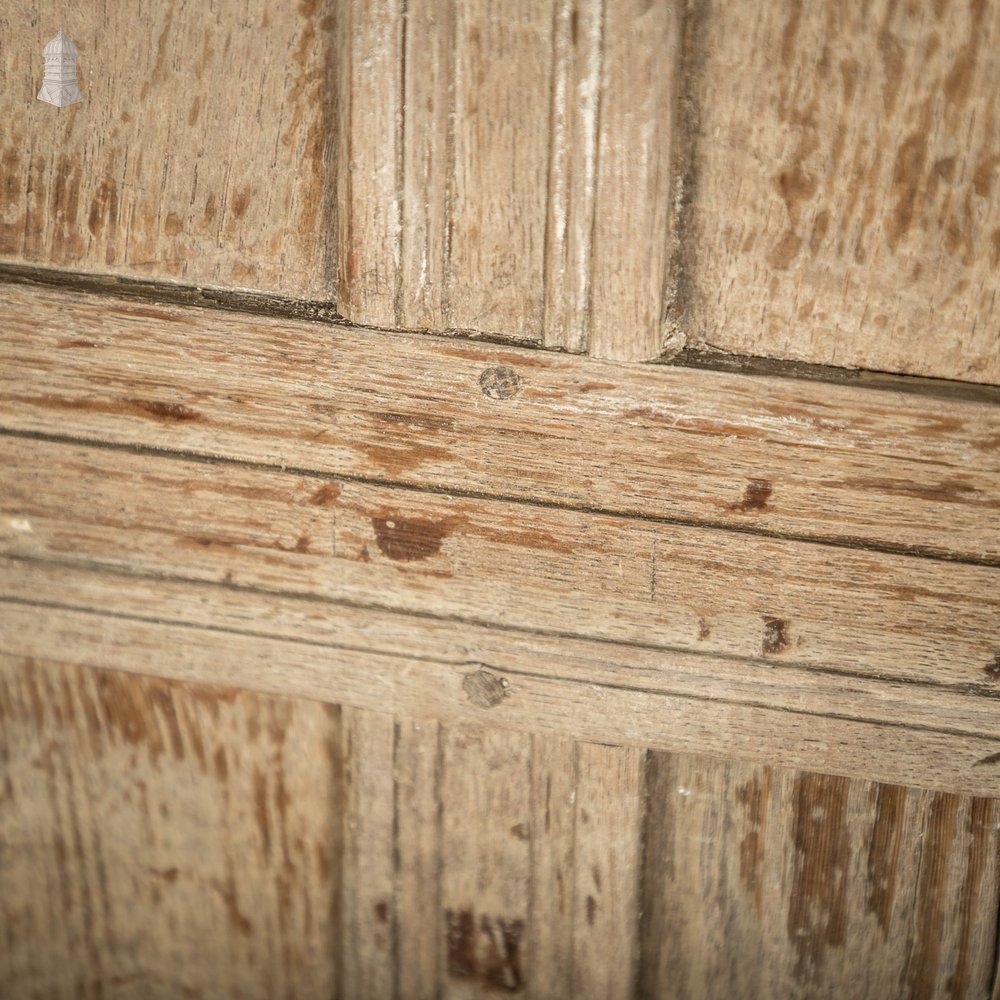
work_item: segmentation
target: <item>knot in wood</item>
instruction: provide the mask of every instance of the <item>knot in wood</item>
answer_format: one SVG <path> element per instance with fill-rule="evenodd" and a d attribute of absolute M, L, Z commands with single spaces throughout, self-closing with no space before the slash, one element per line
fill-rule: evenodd
<path fill-rule="evenodd" d="M 484 370 L 480 375 L 479 383 L 483 393 L 489 398 L 501 400 L 512 398 L 520 391 L 522 380 L 515 370 L 506 366 L 494 366 Z"/>

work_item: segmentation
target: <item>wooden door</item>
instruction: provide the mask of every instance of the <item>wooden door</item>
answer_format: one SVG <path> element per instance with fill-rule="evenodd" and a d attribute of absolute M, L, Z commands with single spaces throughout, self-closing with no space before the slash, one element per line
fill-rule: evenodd
<path fill-rule="evenodd" d="M 718 3 L 301 0 L 300 4 L 13 0 L 0 15 L 0 985 L 2 997 L 706 997 L 997 997 L 1000 896 L 1000 304 L 1000 2 Z M 61 26 L 76 45 L 82 102 L 61 109 L 37 100 L 44 45 Z"/>

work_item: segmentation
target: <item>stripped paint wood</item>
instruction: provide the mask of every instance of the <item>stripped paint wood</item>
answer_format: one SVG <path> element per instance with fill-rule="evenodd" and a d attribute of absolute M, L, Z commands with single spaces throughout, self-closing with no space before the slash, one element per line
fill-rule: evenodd
<path fill-rule="evenodd" d="M 633 995 L 640 958 L 635 924 L 640 910 L 639 889 L 641 850 L 640 828 L 645 804 L 640 789 L 644 753 L 629 747 L 582 745 L 577 746 L 577 773 L 574 826 L 574 848 L 573 989 L 571 995 L 582 1000 L 626 1000 Z"/>
<path fill-rule="evenodd" d="M 673 211 L 671 148 L 680 8 L 626 2 L 540 3 L 523 0 L 500 8 L 488 2 L 420 3 L 352 5 L 347 47 L 366 72 L 363 84 L 345 82 L 341 128 L 353 153 L 341 161 L 340 301 L 342 314 L 360 324 L 472 332 L 590 352 L 600 357 L 645 360 L 660 355 L 662 308 Z"/>
<path fill-rule="evenodd" d="M 68 422 L 77 437 L 259 462 L 465 493 L 481 493 L 764 532 L 1000 561 L 997 503 L 1000 408 L 976 401 L 735 374 L 615 365 L 539 352 L 400 336 L 391 338 L 391 350 L 368 334 L 312 323 L 154 306 L 7 285 L 5 322 L 0 341 L 0 427 L 25 431 L 65 434 Z"/>
<path fill-rule="evenodd" d="M 338 120 L 337 204 L 338 310 L 348 319 L 373 325 L 394 326 L 398 291 L 400 207 L 397 192 L 397 166 L 402 138 L 399 132 L 402 67 L 400 56 L 402 3 L 398 0 L 351 0 L 340 4 L 337 16 Z"/>
<path fill-rule="evenodd" d="M 0 121 L 0 258 L 87 271 L 265 291 L 309 299 L 326 298 L 336 274 L 333 138 L 332 19 L 316 0 L 280 7 L 253 0 L 216 4 L 208 12 L 201 4 L 137 4 L 115 0 L 90 0 L 69 5 L 51 0 L 8 0 L 0 13 Z M 34 99 L 42 75 L 42 46 L 61 24 L 77 46 L 84 102 L 59 110 Z"/>
<path fill-rule="evenodd" d="M 0 554 L 215 582 L 502 626 L 617 641 L 835 671 L 897 682 L 931 683 L 953 688 L 990 688 L 1000 640 L 1000 571 L 994 568 L 848 550 L 722 531 L 463 498 L 248 468 L 244 465 L 157 458 L 118 450 L 0 435 L 0 463 L 11 479 L 0 497 Z"/>
<path fill-rule="evenodd" d="M 86 670 L 0 656 L 0 916 L 4 945 L 0 950 L 0 993 L 6 997 L 124 998 L 181 996 L 302 997 L 337 995 L 341 988 L 334 957 L 340 928 L 336 903 L 341 866 L 339 834 L 341 750 L 338 742 L 339 710 L 326 705 L 213 686 L 177 684 L 131 674 Z"/>
<path fill-rule="evenodd" d="M 1000 2 L 898 4 L 892 0 L 869 3 L 695 5 L 701 19 L 689 60 L 692 77 L 687 83 L 697 113 L 692 205 L 682 245 L 690 296 L 686 318 L 692 340 L 721 350 L 992 383 L 1000 381 L 999 306 L 996 295 L 1000 237 Z"/>
<path fill-rule="evenodd" d="M 153 659 L 160 675 L 314 698 L 417 720 L 432 719 L 597 742 L 695 752 L 972 794 L 1000 795 L 1000 745 L 995 698 L 989 690 L 894 682 L 783 665 L 773 660 L 743 660 L 574 639 L 389 612 L 225 586 L 156 580 L 11 560 L 0 561 L 0 644 L 10 652 L 132 671 Z M 44 615 L 46 629 L 37 629 L 38 615 Z"/>
<path fill-rule="evenodd" d="M 394 725 L 392 715 L 349 708 L 342 709 L 345 798 L 341 917 L 343 925 L 342 975 L 344 995 L 369 1000 L 393 996 L 393 969 L 396 951 L 397 919 L 395 908 L 396 879 L 393 836 L 394 784 L 393 740 Z"/>
<path fill-rule="evenodd" d="M 675 755 L 652 754 L 648 765 L 642 944 L 644 957 L 639 995 L 660 997 L 783 996 L 985 997 L 991 981 L 997 930 L 997 886 L 1000 875 L 1000 803 L 832 777 Z M 747 958 L 742 964 L 731 961 L 735 952 Z"/>
<path fill-rule="evenodd" d="M 0 986 L 5 994 L 126 998 L 145 996 L 480 996 L 486 991 L 528 996 L 984 996 L 990 984 L 1000 895 L 1000 802 L 766 767 L 450 724 L 418 726 L 378 712 L 343 710 L 310 701 L 0 656 L 0 750 L 2 754 L 0 902 L 8 946 L 0 953 Z"/>

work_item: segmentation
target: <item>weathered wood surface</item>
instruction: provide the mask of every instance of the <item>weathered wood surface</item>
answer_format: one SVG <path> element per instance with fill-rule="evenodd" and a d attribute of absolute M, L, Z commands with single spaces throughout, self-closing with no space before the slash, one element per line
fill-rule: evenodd
<path fill-rule="evenodd" d="M 889 785 L 653 753 L 647 759 L 641 946 L 643 957 L 639 994 L 652 997 L 988 997 L 996 951 L 1000 802 L 920 792 Z M 726 958 L 735 952 L 747 957 L 738 965 Z"/>
<path fill-rule="evenodd" d="M 864 4 L 694 4 L 688 11 L 698 22 L 687 52 L 695 148 L 688 180 L 690 204 L 680 240 L 688 298 L 680 320 L 692 341 L 735 352 L 995 383 L 1000 382 L 1000 305 L 996 293 L 1000 252 L 1000 2 L 900 4 L 890 0 Z"/>
<path fill-rule="evenodd" d="M 350 44 L 364 68 L 364 83 L 344 89 L 341 139 L 360 153 L 341 158 L 341 241 L 339 309 L 346 318 L 361 324 L 481 333 L 636 361 L 658 357 L 665 343 L 662 309 L 673 209 L 671 149 L 680 8 L 644 4 L 521 0 L 501 7 L 485 2 L 439 3 L 351 4 Z M 345 237 L 344 218 L 353 220 Z"/>
<path fill-rule="evenodd" d="M 985 402 L 714 372 L 621 366 L 538 352 L 399 335 L 386 340 L 329 325 L 166 307 L 9 285 L 2 287 L 5 316 L 0 338 L 0 426 L 12 430 L 48 433 L 209 455 L 467 494 L 484 494 L 661 519 L 996 562 L 1000 559 L 998 500 L 1000 408 Z"/>
<path fill-rule="evenodd" d="M 340 817 L 344 792 L 336 707 L 226 688 L 183 685 L 116 672 L 85 670 L 0 656 L 0 995 L 15 1000 L 26 998 L 312 997 L 342 995 L 334 956 L 339 940 Z"/>
<path fill-rule="evenodd" d="M 514 627 L 476 625 L 419 612 L 407 614 L 235 586 L 165 580 L 7 558 L 0 561 L 0 647 L 18 655 L 57 658 L 126 671 L 145 670 L 164 676 L 318 699 L 415 720 L 437 720 L 626 745 L 695 752 L 971 794 L 1000 795 L 1000 738 L 994 675 L 984 674 L 985 688 L 893 681 L 782 663 L 774 658 L 751 660 L 546 635 Z"/>
<path fill-rule="evenodd" d="M 329 297 L 336 280 L 334 149 L 333 18 L 314 0 L 288 6 L 249 0 L 212 5 L 89 0 L 67 5 L 49 0 L 8 0 L 0 13 L 0 121 L 0 258 L 90 271 L 266 291 L 308 299 Z M 42 48 L 61 26 L 79 48 L 79 79 L 85 101 L 60 110 L 36 100 L 43 69 Z"/>
<path fill-rule="evenodd" d="M 992 975 L 1000 885 L 1000 807 L 997 802 L 804 773 L 453 725 L 418 727 L 383 713 L 341 710 L 318 703 L 3 656 L 0 660 L 0 790 L 0 911 L 6 938 L 0 957 L 0 989 L 9 997 L 389 997 L 478 996 L 499 991 L 525 996 L 776 996 L 985 997 Z M 413 876 L 425 893 L 416 907 Z"/>
<path fill-rule="evenodd" d="M 147 6 L 137 13 L 123 0 L 88 0 L 65 12 L 51 0 L 17 0 L 1 15 L 0 114 L 7 126 L 0 154 L 0 259 L 265 292 L 333 303 L 356 324 L 479 334 L 639 361 L 689 345 L 747 354 L 994 383 L 1000 381 L 995 272 L 1000 262 L 1000 2 L 826 5 L 645 4 L 632 0 L 506 4 L 356 0 L 326 7 L 313 0 L 281 12 L 248 0 L 206 16 L 197 6 Z M 42 69 L 41 48 L 61 22 L 78 45 L 85 102 L 61 111 L 35 100 Z"/>
<path fill-rule="evenodd" d="M 0 434 L 0 554 L 86 566 L 91 564 L 154 576 L 200 580 L 559 635 L 595 638 L 866 676 L 894 683 L 928 683 L 956 690 L 981 689 L 1000 696 L 995 659 L 1000 649 L 1000 569 L 846 549 L 732 532 L 559 510 L 257 469 L 237 463 L 201 461 Z"/>

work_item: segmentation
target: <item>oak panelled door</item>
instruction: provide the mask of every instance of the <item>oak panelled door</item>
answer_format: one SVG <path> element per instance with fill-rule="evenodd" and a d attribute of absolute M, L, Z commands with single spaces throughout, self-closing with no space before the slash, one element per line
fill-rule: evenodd
<path fill-rule="evenodd" d="M 307 0 L 279 5 L 257 0 L 6 0 L 0 29 L 0 998 L 165 998 L 477 998 L 1000 998 L 1000 0 Z M 80 103 L 40 101 L 45 45 L 62 29 L 75 46 Z"/>

